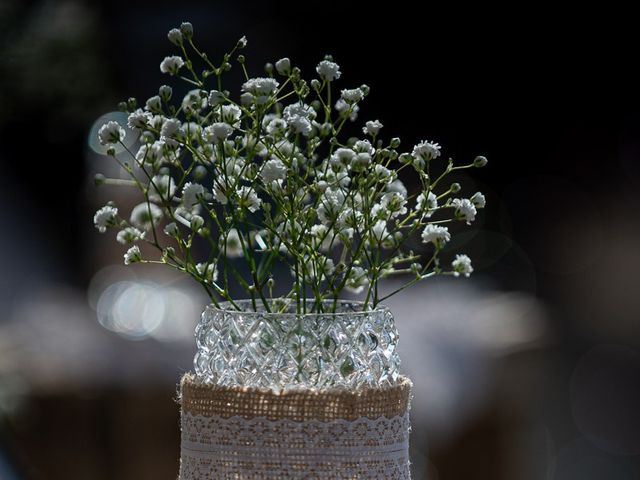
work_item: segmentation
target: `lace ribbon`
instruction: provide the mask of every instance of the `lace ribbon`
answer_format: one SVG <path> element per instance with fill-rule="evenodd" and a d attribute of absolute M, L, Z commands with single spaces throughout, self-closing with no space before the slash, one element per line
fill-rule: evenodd
<path fill-rule="evenodd" d="M 274 479 L 365 479 L 410 480 L 408 442 L 410 426 L 408 413 L 390 418 L 321 421 L 313 420 L 299 422 L 286 419 L 270 420 L 263 417 L 249 418 L 194 415 L 183 411 L 181 420 L 182 430 L 180 480 L 204 480 L 241 479 L 245 480 Z"/>

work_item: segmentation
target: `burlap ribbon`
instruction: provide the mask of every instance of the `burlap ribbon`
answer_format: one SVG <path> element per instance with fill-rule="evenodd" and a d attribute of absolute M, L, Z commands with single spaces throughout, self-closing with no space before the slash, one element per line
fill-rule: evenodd
<path fill-rule="evenodd" d="M 294 390 L 275 392 L 270 390 L 227 387 L 201 384 L 191 375 L 185 375 L 181 381 L 180 392 L 182 438 L 180 480 L 265 479 L 368 479 L 405 480 L 410 478 L 408 451 L 409 419 L 408 413 L 412 382 L 402 376 L 394 386 L 382 388 L 315 390 Z"/>

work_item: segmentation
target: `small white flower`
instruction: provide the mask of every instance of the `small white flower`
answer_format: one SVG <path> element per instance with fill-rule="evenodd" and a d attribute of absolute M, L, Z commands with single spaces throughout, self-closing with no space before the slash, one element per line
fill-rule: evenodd
<path fill-rule="evenodd" d="M 434 159 L 441 155 L 439 144 L 434 142 L 423 141 L 413 147 L 412 155 L 414 158 L 414 166 L 417 168 L 422 169 L 425 163 Z"/>
<path fill-rule="evenodd" d="M 239 198 L 239 206 L 247 208 L 250 212 L 255 213 L 259 209 L 262 202 L 253 188 L 247 186 L 243 186 L 239 188 L 237 193 Z"/>
<path fill-rule="evenodd" d="M 331 165 L 338 167 L 342 166 L 346 166 L 350 165 L 355 158 L 356 154 L 352 149 L 346 148 L 339 148 L 334 151 L 330 159 Z"/>
<path fill-rule="evenodd" d="M 221 121 L 227 123 L 235 128 L 240 128 L 241 109 L 235 105 L 223 105 L 221 108 Z"/>
<path fill-rule="evenodd" d="M 422 233 L 422 241 L 425 243 L 433 243 L 437 248 L 441 248 L 449 241 L 451 237 L 447 227 L 431 224 L 427 224 Z"/>
<path fill-rule="evenodd" d="M 341 97 L 346 103 L 351 104 L 356 103 L 360 101 L 364 98 L 364 93 L 359 87 L 354 89 L 343 89 L 341 93 Z"/>
<path fill-rule="evenodd" d="M 128 249 L 128 250 L 124 255 L 124 265 L 128 265 L 142 261 L 140 250 L 138 246 L 134 245 Z"/>
<path fill-rule="evenodd" d="M 223 252 L 227 258 L 238 258 L 243 256 L 243 252 L 242 245 L 238 231 L 234 227 L 227 232 L 225 244 L 222 246 Z"/>
<path fill-rule="evenodd" d="M 144 202 L 134 207 L 131 214 L 130 221 L 133 225 L 145 231 L 157 226 L 159 222 L 163 217 L 163 213 L 161 208 L 153 203 Z"/>
<path fill-rule="evenodd" d="M 327 188 L 324 192 L 317 210 L 318 217 L 323 224 L 327 225 L 334 222 L 344 207 L 346 196 L 344 191 L 339 188 Z"/>
<path fill-rule="evenodd" d="M 179 230 L 177 225 L 175 222 L 171 222 L 166 225 L 163 230 L 166 235 L 173 237 L 177 236 L 179 234 Z"/>
<path fill-rule="evenodd" d="M 176 186 L 174 179 L 168 175 L 157 175 L 153 177 L 149 187 L 149 198 L 151 201 L 161 203 L 170 201 L 175 194 Z"/>
<path fill-rule="evenodd" d="M 281 180 L 285 179 L 287 175 L 287 169 L 283 162 L 280 159 L 274 158 L 266 162 L 263 166 L 260 172 L 260 176 L 265 183 L 266 184 L 274 181 Z"/>
<path fill-rule="evenodd" d="M 218 276 L 218 272 L 215 263 L 196 263 L 196 269 L 199 275 L 203 278 L 206 283 L 211 284 L 217 281 Z"/>
<path fill-rule="evenodd" d="M 285 57 L 277 61 L 275 64 L 276 71 L 281 75 L 286 75 L 290 72 L 291 66 L 291 64 L 289 58 Z"/>
<path fill-rule="evenodd" d="M 119 123 L 114 121 L 109 121 L 100 128 L 98 132 L 98 136 L 99 140 L 102 145 L 114 144 L 117 143 L 125 138 L 126 134 L 125 130 L 121 127 Z"/>
<path fill-rule="evenodd" d="M 195 89 L 188 92 L 183 99 L 182 103 L 182 107 L 183 111 L 191 113 L 200 111 L 205 108 L 208 102 L 206 96 L 205 91 L 199 89 Z"/>
<path fill-rule="evenodd" d="M 373 156 L 375 153 L 375 149 L 368 140 L 359 140 L 355 142 L 354 147 L 353 147 L 356 152 L 361 153 L 368 153 L 368 154 Z"/>
<path fill-rule="evenodd" d="M 126 227 L 125 229 L 121 230 L 117 234 L 116 239 L 119 243 L 124 244 L 132 243 L 144 239 L 145 233 L 134 227 Z"/>
<path fill-rule="evenodd" d="M 314 248 L 323 251 L 327 251 L 331 249 L 333 242 L 333 236 L 326 225 L 318 224 L 311 227 L 310 232 L 311 237 L 312 236 L 313 240 L 312 244 Z"/>
<path fill-rule="evenodd" d="M 385 181 L 389 183 L 391 183 L 391 182 L 393 178 L 393 172 L 385 167 L 379 164 L 375 164 L 374 171 L 380 180 Z"/>
<path fill-rule="evenodd" d="M 203 218 L 199 215 L 192 215 L 190 222 L 190 227 L 194 232 L 198 232 L 204 225 L 205 222 Z"/>
<path fill-rule="evenodd" d="M 366 272 L 363 268 L 358 266 L 354 266 L 349 273 L 345 286 L 350 291 L 355 294 L 361 293 L 365 286 L 368 282 L 368 278 Z"/>
<path fill-rule="evenodd" d="M 240 98 L 240 102 L 242 106 L 249 107 L 254 101 L 255 96 L 250 93 L 246 92 L 241 94 Z M 265 99 L 262 98 L 258 100 L 258 104 L 263 104 Z"/>
<path fill-rule="evenodd" d="M 280 118 L 274 118 L 268 123 L 266 128 L 267 132 L 271 135 L 277 136 L 281 136 L 285 133 L 287 126 L 286 121 Z"/>
<path fill-rule="evenodd" d="M 363 133 L 373 136 L 377 135 L 383 126 L 378 120 L 374 120 L 376 121 L 367 121 L 365 125 L 365 127 L 363 127 Z"/>
<path fill-rule="evenodd" d="M 180 131 L 182 124 L 178 119 L 172 118 L 168 118 L 170 119 L 166 119 L 162 126 L 161 131 L 161 136 L 166 139 L 173 139 L 177 137 L 177 135 Z"/>
<path fill-rule="evenodd" d="M 100 233 L 105 233 L 107 228 L 112 227 L 117 225 L 117 221 L 118 209 L 110 205 L 106 205 L 97 211 L 94 216 L 94 226 L 98 229 Z"/>
<path fill-rule="evenodd" d="M 157 113 L 161 112 L 162 108 L 162 101 L 160 97 L 161 96 L 156 95 L 151 97 L 146 101 L 145 105 L 145 109 L 151 112 Z"/>
<path fill-rule="evenodd" d="M 383 242 L 389 235 L 387 228 L 387 222 L 384 220 L 379 220 L 371 227 L 371 231 L 373 238 L 378 242 Z"/>
<path fill-rule="evenodd" d="M 397 179 L 390 183 L 386 186 L 386 191 L 389 192 L 396 192 L 400 194 L 405 198 L 407 197 L 407 189 L 404 184 L 400 179 Z"/>
<path fill-rule="evenodd" d="M 152 144 L 146 144 L 142 145 L 136 154 L 136 160 L 141 163 L 157 164 L 161 164 L 165 162 L 164 151 L 165 145 L 166 145 L 164 141 L 156 141 Z"/>
<path fill-rule="evenodd" d="M 394 218 L 399 215 L 403 215 L 407 213 L 406 205 L 407 201 L 405 197 L 397 192 L 387 192 L 381 197 L 380 204 L 382 208 L 389 212 L 390 218 Z"/>
<path fill-rule="evenodd" d="M 130 128 L 139 131 L 145 129 L 148 125 L 151 115 L 141 109 L 138 109 L 133 112 L 129 114 L 127 123 Z"/>
<path fill-rule="evenodd" d="M 286 121 L 294 133 L 299 133 L 303 135 L 303 136 L 307 136 L 311 133 L 312 129 L 312 124 L 307 118 L 300 116 L 292 116 Z"/>
<path fill-rule="evenodd" d="M 336 80 L 340 78 L 341 74 L 339 65 L 334 62 L 326 60 L 323 60 L 317 65 L 316 70 L 319 75 L 322 79 L 330 82 Z"/>
<path fill-rule="evenodd" d="M 431 191 L 425 196 L 424 192 L 419 195 L 416 199 L 416 210 L 419 212 L 427 212 L 423 214 L 427 218 L 431 217 L 434 211 L 438 206 L 437 198 L 435 194 Z"/>
<path fill-rule="evenodd" d="M 468 199 L 453 198 L 451 204 L 455 209 L 455 215 L 457 219 L 466 221 L 467 225 L 470 225 L 474 221 L 477 212 L 476 208 L 472 202 Z"/>
<path fill-rule="evenodd" d="M 184 60 L 179 56 L 168 56 L 163 59 L 160 65 L 160 69 L 162 73 L 167 73 L 173 75 L 177 74 L 180 68 L 184 67 Z"/>
<path fill-rule="evenodd" d="M 181 45 L 183 42 L 183 38 L 182 34 L 180 30 L 176 28 L 173 28 L 168 32 L 167 37 L 170 42 L 176 45 Z"/>
<path fill-rule="evenodd" d="M 474 270 L 471 264 L 471 259 L 467 255 L 463 254 L 458 254 L 454 260 L 452 261 L 453 275 L 457 277 L 461 274 L 468 278 Z"/>
<path fill-rule="evenodd" d="M 312 130 L 312 125 L 311 121 L 315 119 L 316 113 L 312 107 L 303 103 L 297 103 L 286 106 L 283 112 L 283 117 L 293 132 L 300 133 L 305 136 L 308 136 Z"/>
<path fill-rule="evenodd" d="M 333 260 L 322 255 L 318 255 L 318 258 L 314 260 L 309 257 L 305 263 L 305 274 L 309 279 L 314 280 L 321 278 L 323 276 L 327 277 L 331 275 L 335 270 L 335 266 Z"/>
<path fill-rule="evenodd" d="M 477 209 L 482 208 L 484 208 L 486 204 L 486 200 L 484 195 L 480 192 L 476 192 L 470 199 L 470 200 L 474 205 Z"/>
<path fill-rule="evenodd" d="M 204 197 L 205 193 L 205 189 L 201 184 L 195 183 L 187 182 L 184 186 L 182 193 L 182 202 L 185 208 L 190 209 L 196 204 L 199 204 L 200 198 Z"/>
<path fill-rule="evenodd" d="M 247 80 L 242 86 L 242 91 L 250 93 L 256 96 L 269 96 L 275 93 L 279 85 L 278 81 L 272 78 L 266 77 L 258 77 Z"/>
<path fill-rule="evenodd" d="M 352 104 L 347 103 L 344 99 L 341 98 L 336 101 L 335 108 L 339 113 L 340 115 L 344 115 L 349 114 L 349 118 L 352 122 L 356 120 L 360 109 L 358 105 Z"/>
<path fill-rule="evenodd" d="M 220 92 L 217 90 L 212 90 L 209 95 L 208 100 L 208 102 L 211 107 L 215 107 L 223 103 L 224 101 L 224 95 Z"/>
<path fill-rule="evenodd" d="M 248 42 L 246 36 L 244 36 L 240 38 L 237 43 L 238 48 L 245 48 Z"/>
<path fill-rule="evenodd" d="M 207 140 L 213 142 L 217 142 L 222 140 L 226 140 L 233 132 L 233 127 L 227 123 L 221 122 L 216 122 L 209 126 L 204 129 L 204 133 Z"/>

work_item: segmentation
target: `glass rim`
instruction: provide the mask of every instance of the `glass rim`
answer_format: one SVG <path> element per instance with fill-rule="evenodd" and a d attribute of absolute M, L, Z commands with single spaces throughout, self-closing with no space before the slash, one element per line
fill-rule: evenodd
<path fill-rule="evenodd" d="M 361 309 L 357 310 L 329 312 L 312 312 L 300 313 L 288 311 L 280 312 L 268 312 L 264 310 L 255 311 L 253 310 L 239 310 L 234 307 L 230 301 L 223 301 L 216 305 L 211 303 L 207 305 L 206 309 L 226 314 L 241 314 L 250 315 L 273 316 L 281 317 L 286 316 L 296 317 L 309 316 L 342 316 L 380 313 L 391 310 L 384 304 L 380 303 L 374 309 L 366 310 Z M 354 305 L 363 306 L 365 302 L 357 300 L 339 299 L 336 305 Z M 248 305 L 252 307 L 252 300 L 244 298 L 239 300 L 234 300 L 234 303 L 239 306 Z M 260 300 L 256 298 L 256 304 L 259 308 L 264 306 Z M 333 304 L 334 300 L 324 300 L 322 304 Z M 291 299 L 291 306 L 295 307 L 295 300 Z"/>

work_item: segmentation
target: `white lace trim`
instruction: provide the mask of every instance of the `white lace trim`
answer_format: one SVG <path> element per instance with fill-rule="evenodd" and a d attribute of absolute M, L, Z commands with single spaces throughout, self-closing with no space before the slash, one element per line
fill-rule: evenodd
<path fill-rule="evenodd" d="M 369 479 L 410 480 L 408 449 L 408 442 L 410 426 L 408 414 L 389 418 L 346 420 L 297 422 L 289 420 L 270 421 L 263 417 L 248 419 L 241 417 L 224 418 L 217 416 L 206 417 L 183 412 L 181 421 L 182 431 L 180 480 L 263 479 Z"/>

